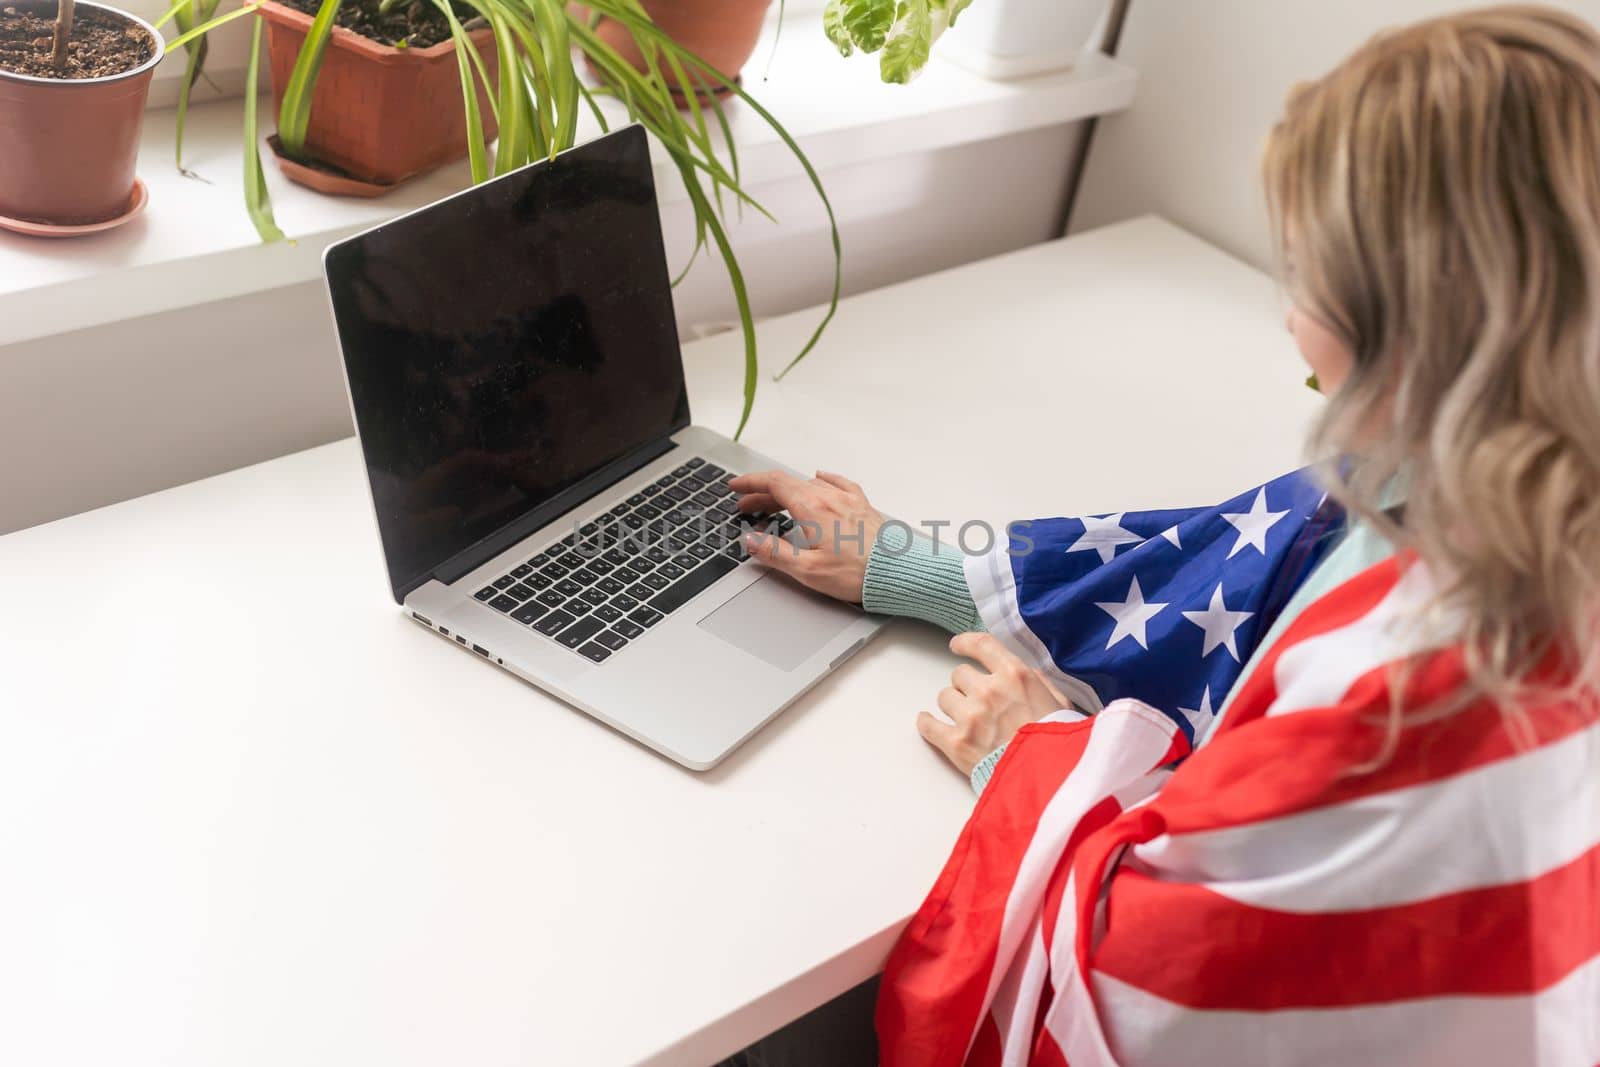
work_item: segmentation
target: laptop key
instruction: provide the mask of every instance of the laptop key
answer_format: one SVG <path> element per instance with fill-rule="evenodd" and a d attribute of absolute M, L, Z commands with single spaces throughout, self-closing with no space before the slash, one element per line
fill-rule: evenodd
<path fill-rule="evenodd" d="M 623 592 L 626 588 L 625 584 L 612 577 L 608 576 L 600 579 L 596 584 L 594 588 L 608 595 Z"/>
<path fill-rule="evenodd" d="M 654 484 L 659 488 L 664 489 L 673 484 L 675 478 L 671 475 L 665 475 L 655 480 Z"/>
<path fill-rule="evenodd" d="M 695 457 L 686 461 L 684 467 L 691 469 L 702 467 L 705 463 L 704 459 L 700 457 Z"/>
<path fill-rule="evenodd" d="M 566 629 L 557 634 L 556 638 L 558 642 L 570 648 L 577 648 L 591 638 L 604 627 L 604 623 L 597 618 L 589 617 L 578 620 Z"/>
<path fill-rule="evenodd" d="M 594 616 L 608 623 L 614 624 L 623 619 L 623 611 L 613 604 L 607 604 L 596 607 L 593 613 Z"/>
<path fill-rule="evenodd" d="M 590 642 L 576 650 L 582 655 L 594 662 L 599 663 L 604 661 L 611 654 L 609 650 L 594 642 Z"/>
<path fill-rule="evenodd" d="M 541 567 L 551 559 L 548 554 L 544 552 L 540 552 L 528 560 L 528 564 L 532 567 L 536 568 Z"/>
<path fill-rule="evenodd" d="M 563 609 L 576 616 L 581 616 L 589 614 L 593 609 L 593 605 L 580 598 L 567 601 Z"/>
<path fill-rule="evenodd" d="M 491 585 L 477 591 L 474 595 L 477 600 L 485 602 L 491 599 L 497 594 L 497 590 Z"/>
<path fill-rule="evenodd" d="M 625 593 L 614 596 L 610 603 L 611 606 L 622 612 L 629 612 L 638 606 L 639 601 L 629 593 Z"/>
<path fill-rule="evenodd" d="M 691 546 L 689 550 L 690 554 L 698 559 L 702 560 L 710 558 L 716 551 L 707 544 L 702 543 Z"/>
<path fill-rule="evenodd" d="M 640 579 L 640 573 L 631 567 L 624 566 L 617 569 L 610 575 L 625 586 L 631 584 L 637 583 Z"/>
<path fill-rule="evenodd" d="M 659 572 L 645 575 L 640 583 L 658 592 L 665 589 L 671 585 L 671 581 Z"/>
<path fill-rule="evenodd" d="M 654 519 L 660 517 L 662 513 L 661 509 L 651 504 L 646 504 L 636 509 L 634 514 L 648 520 Z"/>
<path fill-rule="evenodd" d="M 589 588 L 584 591 L 582 595 L 582 599 L 595 606 L 605 603 L 608 598 L 608 594 L 597 588 Z"/>
<path fill-rule="evenodd" d="M 641 607 L 629 613 L 628 618 L 632 621 L 647 628 L 652 627 L 664 617 L 660 612 L 648 607 Z"/>
<path fill-rule="evenodd" d="M 539 632 L 548 635 L 553 635 L 575 621 L 575 616 L 560 610 L 552 612 L 535 623 L 533 628 Z"/>
<path fill-rule="evenodd" d="M 652 577 L 665 579 L 669 581 L 683 577 L 687 573 L 685 569 L 671 562 L 660 565 Z M 657 588 L 664 588 L 665 583 L 659 587 L 647 579 L 645 583 Z"/>
<path fill-rule="evenodd" d="M 491 583 L 497 590 L 503 590 L 515 583 L 515 579 L 507 575 L 496 579 Z"/>
<path fill-rule="evenodd" d="M 566 577 L 570 572 L 568 568 L 556 562 L 547 564 L 541 569 L 540 573 L 552 579 L 560 579 Z"/>
<path fill-rule="evenodd" d="M 631 640 L 636 638 L 645 632 L 643 627 L 627 619 L 612 620 L 612 629 Z"/>
<path fill-rule="evenodd" d="M 527 625 L 536 622 L 539 618 L 547 613 L 550 609 L 536 601 L 529 601 L 512 613 L 511 617 L 520 623 Z"/>
<path fill-rule="evenodd" d="M 629 587 L 625 592 L 625 595 L 640 601 L 648 600 L 655 595 L 655 590 L 645 585 L 641 582 Z"/>
<path fill-rule="evenodd" d="M 623 515 L 628 511 L 629 505 L 626 503 L 620 503 L 609 510 L 608 514 L 615 517 L 619 517 Z"/>
<path fill-rule="evenodd" d="M 642 488 L 642 494 L 647 498 L 651 497 L 659 493 L 662 487 L 654 482 Z M 668 484 L 672 483 L 669 477 L 667 480 Z"/>
<path fill-rule="evenodd" d="M 580 568 L 572 573 L 568 580 L 573 581 L 585 586 L 593 585 L 598 580 L 599 576 L 586 568 Z"/>
<path fill-rule="evenodd" d="M 537 591 L 547 589 L 553 584 L 552 580 L 541 573 L 535 573 L 526 578 L 523 583 Z"/>
<path fill-rule="evenodd" d="M 595 635 L 596 642 L 614 651 L 619 650 L 627 644 L 627 638 L 614 630 L 605 630 Z"/>
<path fill-rule="evenodd" d="M 706 464 L 700 472 L 701 475 L 714 479 L 722 479 L 728 472 L 723 468 L 714 464 Z"/>
<path fill-rule="evenodd" d="M 552 608 L 559 607 L 565 603 L 567 598 L 562 594 L 552 589 L 539 594 L 536 599 L 540 603 Z"/>
<path fill-rule="evenodd" d="M 568 552 L 557 558 L 556 562 L 570 571 L 575 570 L 582 567 L 586 560 L 575 552 Z"/>
<path fill-rule="evenodd" d="M 674 469 L 671 473 L 674 478 L 681 478 L 688 474 L 691 468 L 692 464 L 685 464 Z"/>
<path fill-rule="evenodd" d="M 532 568 L 525 564 L 516 566 L 511 570 L 510 575 L 518 579 L 524 578 L 532 572 Z"/>
<path fill-rule="evenodd" d="M 501 612 L 509 612 L 514 610 L 519 606 L 519 602 L 515 599 L 509 596 L 502 594 L 488 602 L 490 606 Z"/>
<path fill-rule="evenodd" d="M 602 557 L 596 557 L 588 562 L 586 569 L 597 575 L 605 575 L 610 573 L 615 569 L 614 565 Z"/>
<path fill-rule="evenodd" d="M 631 507 L 636 507 L 645 503 L 645 497 L 643 493 L 635 493 L 627 498 L 626 504 Z"/>
<path fill-rule="evenodd" d="M 705 562 L 686 578 L 677 582 L 649 602 L 649 606 L 665 614 L 675 610 L 708 588 L 722 577 L 736 569 L 738 563 L 722 555 Z"/>
<path fill-rule="evenodd" d="M 510 596 L 520 602 L 525 601 L 531 598 L 535 595 L 535 590 L 522 583 L 518 583 L 506 589 L 506 595 Z"/>
<path fill-rule="evenodd" d="M 602 558 L 608 562 L 618 566 L 622 566 L 626 565 L 630 557 L 620 548 L 612 548 L 603 554 Z"/>
<path fill-rule="evenodd" d="M 690 491 L 682 486 L 678 485 L 672 485 L 663 489 L 663 496 L 677 502 L 681 502 L 688 499 L 692 495 Z"/>
<path fill-rule="evenodd" d="M 557 582 L 553 588 L 555 592 L 567 597 L 578 596 L 583 590 L 584 586 L 578 583 L 571 578 L 567 578 Z"/>

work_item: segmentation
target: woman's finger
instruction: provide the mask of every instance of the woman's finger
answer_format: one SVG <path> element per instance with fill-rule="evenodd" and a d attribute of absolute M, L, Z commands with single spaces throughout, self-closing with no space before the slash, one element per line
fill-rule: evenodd
<path fill-rule="evenodd" d="M 812 551 L 800 548 L 779 536 L 770 532 L 755 530 L 746 533 L 743 538 L 744 547 L 750 557 L 781 572 L 797 577 L 801 576 L 811 563 Z"/>
<path fill-rule="evenodd" d="M 954 722 L 961 723 L 973 716 L 974 710 L 969 698 L 966 694 L 954 687 L 946 687 L 939 692 L 936 698 L 937 707 Z"/>
<path fill-rule="evenodd" d="M 951 639 L 949 647 L 955 653 L 978 661 L 993 674 L 1011 665 L 1022 663 L 1020 659 L 1002 645 L 1000 641 L 989 633 L 962 633 Z"/>
<path fill-rule="evenodd" d="M 740 497 L 738 501 L 739 510 L 746 514 L 764 514 L 781 510 L 780 506 L 774 497 L 769 494 L 761 493 L 751 493 Z"/>
<path fill-rule="evenodd" d="M 916 723 L 918 731 L 924 739 L 935 747 L 953 762 L 956 762 L 955 750 L 958 735 L 955 727 L 942 721 L 927 711 L 918 712 Z"/>
<path fill-rule="evenodd" d="M 728 483 L 735 492 L 747 494 L 762 494 L 773 498 L 781 509 L 788 510 L 797 517 L 809 513 L 810 486 L 784 471 L 768 471 L 737 476 Z"/>
<path fill-rule="evenodd" d="M 956 667 L 952 674 L 952 686 L 961 693 L 970 695 L 975 693 L 982 680 L 988 676 L 970 664 L 964 663 Z"/>
<path fill-rule="evenodd" d="M 818 470 L 815 475 L 818 480 L 850 493 L 865 497 L 865 493 L 859 484 L 840 474 Z"/>

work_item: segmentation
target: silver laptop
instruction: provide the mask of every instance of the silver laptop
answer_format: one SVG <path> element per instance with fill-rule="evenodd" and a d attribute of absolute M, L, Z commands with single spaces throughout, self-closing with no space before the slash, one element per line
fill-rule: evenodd
<path fill-rule="evenodd" d="M 744 557 L 732 475 L 782 465 L 711 430 L 691 424 L 646 134 L 635 125 L 491 181 L 329 247 L 323 261 L 393 596 L 412 618 L 471 655 L 503 668 L 690 769 L 708 769 L 866 643 L 881 621 L 810 592 Z M 776 515 L 762 528 L 795 540 L 792 518 Z"/>

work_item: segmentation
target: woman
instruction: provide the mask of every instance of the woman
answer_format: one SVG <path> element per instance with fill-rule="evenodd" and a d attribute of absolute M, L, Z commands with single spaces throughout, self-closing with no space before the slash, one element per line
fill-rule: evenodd
<path fill-rule="evenodd" d="M 1225 640 L 1214 618 L 1259 617 L 1236 670 L 1205 667 L 1207 707 L 1169 707 L 1131 665 L 1067 694 L 1082 648 L 1157 646 L 1162 595 L 1135 583 L 1126 597 L 1100 603 L 1108 633 L 1085 634 L 1075 588 L 1039 592 L 1081 541 L 1100 559 L 1086 576 L 1151 567 L 1158 538 L 1105 520 L 1058 520 L 1032 553 L 969 558 L 875 535 L 885 523 L 856 484 L 831 474 L 806 483 L 774 472 L 737 479 L 747 511 L 787 509 L 822 533 L 801 553 L 753 538 L 752 554 L 814 588 L 873 610 L 916 615 L 964 632 L 951 645 L 981 666 L 961 666 L 917 727 L 982 793 L 942 877 L 890 956 L 876 1013 L 883 1064 L 1582 1064 L 1600 1063 L 1600 202 L 1600 35 L 1576 17 L 1537 7 L 1503 7 L 1433 20 L 1377 37 L 1323 79 L 1294 92 L 1265 152 L 1264 175 L 1293 305 L 1288 328 L 1328 398 L 1312 452 L 1343 457 L 1317 474 L 1344 520 L 1331 548 L 1317 535 L 1330 507 L 1281 507 L 1293 547 L 1259 553 L 1273 579 L 1251 585 L 1252 610 L 1226 601 L 1202 625 L 1207 643 Z M 1185 514 L 1168 540 L 1183 542 L 1184 521 L 1216 540 L 1218 514 L 1237 527 L 1234 510 Z M 869 558 L 833 543 L 835 525 L 868 529 Z M 1216 552 L 1160 578 L 1170 585 L 1219 566 Z M 1255 526 L 1274 515 L 1267 486 Z"/>

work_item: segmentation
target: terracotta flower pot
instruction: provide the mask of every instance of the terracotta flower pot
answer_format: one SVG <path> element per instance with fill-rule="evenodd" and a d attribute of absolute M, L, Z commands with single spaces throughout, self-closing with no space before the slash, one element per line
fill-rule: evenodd
<path fill-rule="evenodd" d="M 112 76 L 83 79 L 39 78 L 0 70 L 0 216 L 62 225 L 80 225 L 113 218 L 129 210 L 134 188 L 136 161 L 147 94 L 154 68 L 161 59 L 162 39 L 147 22 L 113 8 L 80 0 L 77 10 L 96 9 L 123 20 L 147 33 L 153 41 L 152 57 L 137 68 Z M 56 0 L 12 0 L 4 6 L 55 19 Z"/>
<path fill-rule="evenodd" d="M 700 57 L 731 79 L 737 81 L 739 73 L 754 51 L 771 0 L 642 0 L 642 5 L 653 21 L 672 39 Z M 603 20 L 596 29 L 596 34 L 639 70 L 645 69 L 643 58 L 632 37 L 624 26 L 612 20 Z M 670 72 L 665 72 L 676 96 L 682 97 L 686 87 L 679 85 Z M 693 89 L 704 95 L 704 90 L 695 85 Z M 719 88 L 716 95 L 724 95 L 726 91 Z"/>
<path fill-rule="evenodd" d="M 330 165 L 359 181 L 387 187 L 467 154 L 466 124 L 458 65 L 452 40 L 422 49 L 395 49 L 342 27 L 334 27 L 314 89 L 306 140 L 307 153 L 317 162 Z M 267 20 L 271 75 L 275 105 L 279 104 L 313 16 L 270 0 L 259 9 Z M 491 29 L 483 28 L 470 33 L 493 82 L 499 67 Z M 484 88 L 476 84 L 485 141 L 496 136 L 497 124 Z M 311 185 L 293 171 L 285 171 L 293 179 Z"/>

